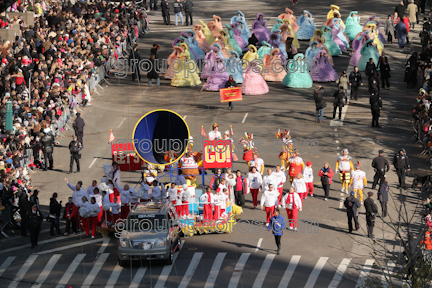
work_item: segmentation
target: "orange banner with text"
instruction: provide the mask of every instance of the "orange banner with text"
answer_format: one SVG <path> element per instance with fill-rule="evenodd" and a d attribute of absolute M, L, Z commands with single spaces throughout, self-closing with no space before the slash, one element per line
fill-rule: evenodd
<path fill-rule="evenodd" d="M 221 103 L 225 102 L 229 102 L 242 101 L 242 94 L 241 87 L 236 87 L 232 88 L 228 88 L 220 89 L 220 95 Z"/>

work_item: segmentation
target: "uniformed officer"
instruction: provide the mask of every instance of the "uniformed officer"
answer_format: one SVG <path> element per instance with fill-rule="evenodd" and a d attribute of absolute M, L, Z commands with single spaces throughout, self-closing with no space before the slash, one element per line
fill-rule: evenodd
<path fill-rule="evenodd" d="M 385 175 L 385 173 L 389 171 L 389 163 L 387 159 L 383 156 L 384 152 L 383 150 L 378 150 L 379 156 L 375 157 L 372 162 L 372 166 L 375 170 L 374 181 L 373 179 L 372 189 L 375 189 L 376 185 L 377 185 L 379 180 Z"/>
<path fill-rule="evenodd" d="M 76 135 L 74 136 L 73 137 L 73 141 L 71 141 L 69 145 L 70 155 L 71 153 L 70 162 L 70 169 L 68 173 L 68 174 L 72 173 L 74 160 L 76 163 L 77 169 L 76 173 L 80 172 L 80 164 L 79 159 L 80 161 L 80 156 L 79 151 L 80 151 L 82 147 L 80 142 L 78 142 L 78 139 Z"/>
<path fill-rule="evenodd" d="M 406 171 L 410 171 L 410 167 L 408 159 L 408 157 L 404 148 L 400 149 L 399 153 L 395 154 L 393 161 L 393 164 L 396 170 L 398 176 L 399 182 L 399 188 L 405 188 L 405 185 Z"/>
<path fill-rule="evenodd" d="M 43 220 L 42 216 L 38 210 L 36 205 L 33 205 L 32 210 L 27 213 L 27 224 L 29 229 L 31 241 L 31 248 L 33 248 L 38 245 L 39 244 L 37 244 L 40 231 Z"/>

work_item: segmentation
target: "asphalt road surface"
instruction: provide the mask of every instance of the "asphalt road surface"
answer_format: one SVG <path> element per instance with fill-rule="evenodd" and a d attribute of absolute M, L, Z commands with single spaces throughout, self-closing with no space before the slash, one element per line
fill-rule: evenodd
<path fill-rule="evenodd" d="M 111 78 L 87 108 L 82 113 L 85 121 L 84 142 L 81 173 L 66 175 L 69 168 L 69 137 L 62 139 L 54 154 L 54 171 L 38 171 L 32 175 L 34 186 L 40 190 L 41 203 L 46 212 L 52 192 L 57 192 L 64 204 L 71 193 L 63 180 L 67 176 L 72 184 L 82 180 L 86 189 L 94 178 L 99 182 L 103 174 L 103 165 L 111 163 L 111 147 L 107 144 L 110 128 L 117 139 L 131 139 L 132 130 L 141 116 L 155 109 L 170 109 L 181 115 L 186 121 L 195 139 L 200 139 L 201 124 L 208 133 L 212 124 L 216 121 L 223 133 L 232 124 L 236 141 L 246 132 L 253 133 L 255 141 L 262 141 L 260 157 L 264 159 L 267 168 L 274 168 L 279 162 L 277 149 L 272 147 L 277 129 L 289 129 L 293 138 L 299 142 L 303 139 L 316 140 L 319 144 L 317 148 L 303 147 L 302 159 L 313 163 L 314 173 L 315 197 L 306 199 L 298 221 L 318 221 L 319 228 L 305 226 L 301 232 L 283 232 L 281 255 L 276 256 L 274 237 L 269 233 L 264 233 L 265 226 L 252 224 L 249 232 L 241 233 L 202 235 L 183 239 L 181 251 L 176 253 L 174 265 L 167 266 L 154 262 L 135 263 L 131 268 L 121 268 L 117 263 L 116 238 L 99 236 L 95 239 L 86 238 L 82 233 L 74 236 L 49 238 L 49 223 L 44 223 L 38 248 L 30 249 L 29 238 L 21 238 L 18 231 L 7 230 L 10 238 L 0 240 L 0 287 L 157 287 L 354 287 L 375 279 L 379 284 L 384 276 L 379 262 L 372 257 L 374 243 L 366 235 L 364 207 L 360 208 L 360 230 L 351 235 L 347 233 L 347 219 L 342 203 L 347 195 L 340 192 L 341 186 L 337 175 L 333 179 L 329 201 L 324 201 L 318 171 L 328 161 L 334 170 L 337 157 L 343 148 L 348 148 L 355 164 L 358 160 L 368 177 L 370 189 L 374 171 L 369 164 L 381 148 L 389 159 L 403 146 L 407 151 L 414 171 L 411 175 L 426 173 L 428 166 L 410 138 L 411 120 L 411 108 L 415 102 L 416 90 L 404 88 L 403 78 L 405 61 L 411 51 L 420 51 L 418 44 L 419 24 L 410 34 L 413 44 L 404 49 L 399 49 L 396 44 L 386 45 L 385 49 L 392 69 L 391 90 L 382 90 L 381 95 L 384 105 L 380 120 L 381 129 L 371 128 L 371 117 L 367 84 L 359 90 L 360 98 L 344 107 L 341 121 L 332 119 L 334 83 L 324 84 L 327 107 L 324 113 L 324 123 L 315 123 L 315 107 L 312 95 L 313 89 L 288 89 L 280 83 L 269 83 L 270 92 L 265 95 L 244 97 L 242 102 L 237 102 L 233 111 L 228 110 L 228 104 L 219 102 L 219 93 L 200 92 L 198 88 L 176 88 L 169 86 L 170 81 L 162 80 L 162 87 L 147 87 L 145 75 L 140 83 L 132 81 L 130 75 L 125 79 Z M 398 1 L 315 1 L 301 0 L 295 7 L 288 1 L 231 1 L 194 1 L 194 21 L 211 18 L 213 14 L 221 16 L 225 24 L 240 8 L 246 16 L 249 26 L 258 11 L 264 13 L 271 24 L 275 23 L 274 17 L 284 12 L 285 5 L 293 9 L 297 18 L 304 9 L 312 12 L 319 27 L 324 23 L 330 4 L 340 5 L 344 22 L 350 11 L 358 11 L 363 21 L 372 15 L 377 15 L 382 21 L 391 13 Z M 146 58 L 153 43 L 161 43 L 159 58 L 165 58 L 172 52 L 171 41 L 189 27 L 163 26 L 159 10 L 148 12 L 152 21 L 150 34 L 139 40 L 141 57 Z M 396 255 L 400 252 L 394 234 L 378 217 L 375 230 L 376 241 L 389 246 Z M 392 191 L 389 206 L 390 219 L 397 219 L 400 198 L 395 171 L 391 170 L 387 175 Z M 246 206 L 240 219 L 265 221 L 265 212 L 252 209 L 252 197 L 248 194 Z M 348 52 L 334 58 L 335 68 L 339 75 L 343 70 L 351 71 Z M 140 172 L 123 172 L 121 181 L 136 186 L 140 177 Z M 409 189 L 405 193 L 409 209 L 414 210 L 420 193 Z M 242 161 L 234 163 L 234 169 L 246 172 L 248 166 Z M 309 43 L 301 42 L 300 52 L 304 52 Z M 67 131 L 66 136 L 72 135 L 72 131 Z M 287 182 L 283 189 L 290 188 Z M 286 212 L 280 214 L 287 219 Z"/>

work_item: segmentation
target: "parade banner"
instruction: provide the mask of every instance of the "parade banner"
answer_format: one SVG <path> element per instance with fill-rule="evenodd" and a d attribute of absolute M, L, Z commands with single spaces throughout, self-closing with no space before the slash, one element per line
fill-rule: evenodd
<path fill-rule="evenodd" d="M 142 162 L 143 162 L 138 155 L 134 152 L 133 143 L 116 143 L 111 145 L 112 149 L 112 156 L 113 162 L 118 163 L 121 171 L 136 171 L 141 170 Z"/>
<path fill-rule="evenodd" d="M 203 144 L 204 144 L 203 149 L 204 152 L 203 159 L 205 169 L 218 168 L 225 168 L 232 167 L 232 142 L 229 140 L 205 140 Z"/>
<path fill-rule="evenodd" d="M 228 102 L 242 101 L 242 94 L 241 87 L 235 87 L 233 88 L 228 88 L 220 89 L 220 95 L 221 103 Z"/>

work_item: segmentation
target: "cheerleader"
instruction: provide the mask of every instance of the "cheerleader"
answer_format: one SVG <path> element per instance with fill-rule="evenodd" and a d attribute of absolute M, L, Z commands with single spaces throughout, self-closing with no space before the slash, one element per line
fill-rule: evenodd
<path fill-rule="evenodd" d="M 231 131 L 231 135 L 229 130 L 224 131 L 223 140 L 232 142 L 231 143 L 231 148 L 233 152 L 234 150 L 234 140 L 230 137 L 233 135 Z M 238 157 L 234 154 L 236 153 L 232 153 L 233 161 L 238 161 Z M 231 172 L 231 168 L 228 168 L 226 173 L 225 175 L 225 179 L 227 179 L 226 175 L 227 177 L 228 175 L 226 174 L 231 174 L 227 172 Z"/>
<path fill-rule="evenodd" d="M 349 15 L 346 20 L 346 27 L 345 32 L 349 40 L 352 41 L 356 38 L 357 34 L 362 32 L 362 27 L 360 24 L 360 18 L 358 15 L 357 17 L 358 13 L 357 11 L 353 11 L 349 13 Z"/>
<path fill-rule="evenodd" d="M 313 182 L 313 174 L 312 163 L 309 161 L 306 162 L 306 166 L 303 170 L 303 174 L 302 172 L 306 185 L 307 189 L 307 192 L 304 198 L 307 199 L 308 195 L 309 194 L 312 198 L 313 196 L 314 185 Z"/>
<path fill-rule="evenodd" d="M 328 26 L 324 26 L 322 29 L 323 33 L 324 43 L 325 46 L 328 50 L 329 51 L 331 56 L 337 56 L 342 54 L 339 44 L 338 46 L 333 40 L 333 35 L 330 27 Z"/>
<path fill-rule="evenodd" d="M 228 73 L 226 71 L 225 63 L 224 63 L 222 58 L 221 57 L 217 55 L 216 58 L 216 62 L 211 75 L 207 80 L 203 87 L 204 92 L 205 91 L 218 91 L 223 88 L 225 88 L 225 84 L 229 77 Z"/>
<path fill-rule="evenodd" d="M 317 54 L 314 58 L 314 65 L 318 65 L 318 69 L 313 69 L 314 71 L 318 71 L 318 73 L 312 73 L 312 80 L 316 82 L 332 82 L 337 80 L 338 76 L 331 63 L 328 58 L 328 55 L 325 50 L 320 50 L 318 56 Z"/>
<path fill-rule="evenodd" d="M 365 43 L 362 47 L 360 52 L 361 56 L 358 62 L 358 67 L 359 71 L 364 71 L 369 60 L 371 58 L 373 59 L 374 63 L 378 63 L 379 55 L 378 51 L 372 39 L 365 42 Z"/>
<path fill-rule="evenodd" d="M 110 203 L 111 210 L 113 215 L 112 216 L 112 223 L 114 226 L 119 218 L 120 210 L 121 206 L 118 202 L 117 204 L 117 198 L 114 198 L 114 202 L 112 203 Z"/>
<path fill-rule="evenodd" d="M 266 26 L 267 22 L 268 21 L 264 20 L 264 14 L 262 13 L 258 13 L 256 17 L 256 19 L 253 23 L 252 28 L 252 33 L 257 37 L 258 41 L 258 43 L 260 43 L 265 40 L 269 39 L 270 33 L 269 29 Z"/>
<path fill-rule="evenodd" d="M 280 49 L 276 48 L 272 50 L 270 55 L 265 55 L 263 59 L 264 67 L 263 76 L 266 81 L 275 82 L 281 82 L 287 74 L 283 66 L 283 63 L 279 54 L 279 50 Z"/>
<path fill-rule="evenodd" d="M 223 188 L 222 193 L 220 194 L 222 199 L 221 206 L 221 213 L 220 211 L 221 216 L 226 216 L 225 212 L 227 207 L 227 203 L 229 200 L 228 190 L 227 188 Z"/>
<path fill-rule="evenodd" d="M 206 39 L 206 38 L 202 30 L 203 30 L 203 26 L 198 24 L 197 24 L 195 25 L 194 26 L 195 38 L 199 46 L 203 51 L 204 53 L 208 53 L 210 50 L 210 46 Z"/>
<path fill-rule="evenodd" d="M 316 29 L 313 16 L 309 11 L 305 10 L 304 9 L 303 14 L 303 15 L 298 18 L 297 23 L 299 25 L 299 29 L 296 31 L 296 35 L 299 40 L 309 40 L 314 36 L 314 32 Z"/>
<path fill-rule="evenodd" d="M 180 54 L 180 58 L 182 62 L 182 68 L 180 72 L 175 74 L 174 78 L 172 79 L 171 86 L 180 87 L 192 87 L 201 84 L 200 78 L 198 75 L 197 71 L 189 72 L 191 71 L 187 70 L 186 64 L 186 60 L 190 60 L 190 53 L 186 50 L 188 50 L 188 48 L 187 44 L 183 43 L 181 43 L 181 45 L 184 49 L 184 51 Z"/>
<path fill-rule="evenodd" d="M 209 187 L 206 188 L 206 193 L 202 194 L 200 198 L 200 201 L 203 202 L 203 215 L 204 221 L 213 221 L 213 210 L 214 198 L 211 192 L 211 188 Z"/>
<path fill-rule="evenodd" d="M 274 215 L 275 206 L 278 205 L 278 199 L 279 193 L 277 189 L 272 185 L 274 184 L 269 184 L 269 189 L 263 192 L 260 202 L 261 208 L 262 211 L 265 208 L 267 219 L 266 227 L 267 226 L 269 226 L 270 220 Z"/>
<path fill-rule="evenodd" d="M 167 193 L 169 201 L 171 201 L 173 205 L 176 205 L 177 196 L 178 192 L 178 190 L 175 183 L 171 183 L 171 186 L 168 188 Z"/>
<path fill-rule="evenodd" d="M 299 26 L 296 21 L 296 17 L 295 17 L 293 12 L 291 9 L 287 8 L 285 8 L 285 13 L 279 15 L 278 18 L 284 20 L 286 19 L 289 20 L 294 32 L 296 32 L 299 30 Z"/>
<path fill-rule="evenodd" d="M 221 133 L 218 130 L 218 125 L 219 124 L 215 123 L 212 126 L 212 131 L 210 131 L 208 135 L 210 141 L 211 140 L 215 140 L 222 139 Z"/>
<path fill-rule="evenodd" d="M 288 87 L 295 88 L 308 88 L 312 87 L 313 82 L 308 70 L 308 67 L 305 67 L 305 63 L 303 62 L 304 56 L 301 52 L 300 54 L 295 55 L 293 60 L 298 62 L 296 63 L 288 63 L 288 72 L 284 78 L 282 84 Z"/>
<path fill-rule="evenodd" d="M 212 33 L 206 24 L 201 20 L 199 21 L 202 26 L 202 30 L 203 34 L 205 37 L 208 44 L 211 45 L 215 40 L 212 34 Z"/>
<path fill-rule="evenodd" d="M 249 166 L 250 161 L 253 159 L 253 153 L 255 149 L 253 139 L 253 134 L 248 134 L 250 133 L 245 132 L 245 138 L 241 138 L 239 141 L 239 143 L 241 143 L 243 147 L 243 160 L 247 162 L 245 163 Z"/>

